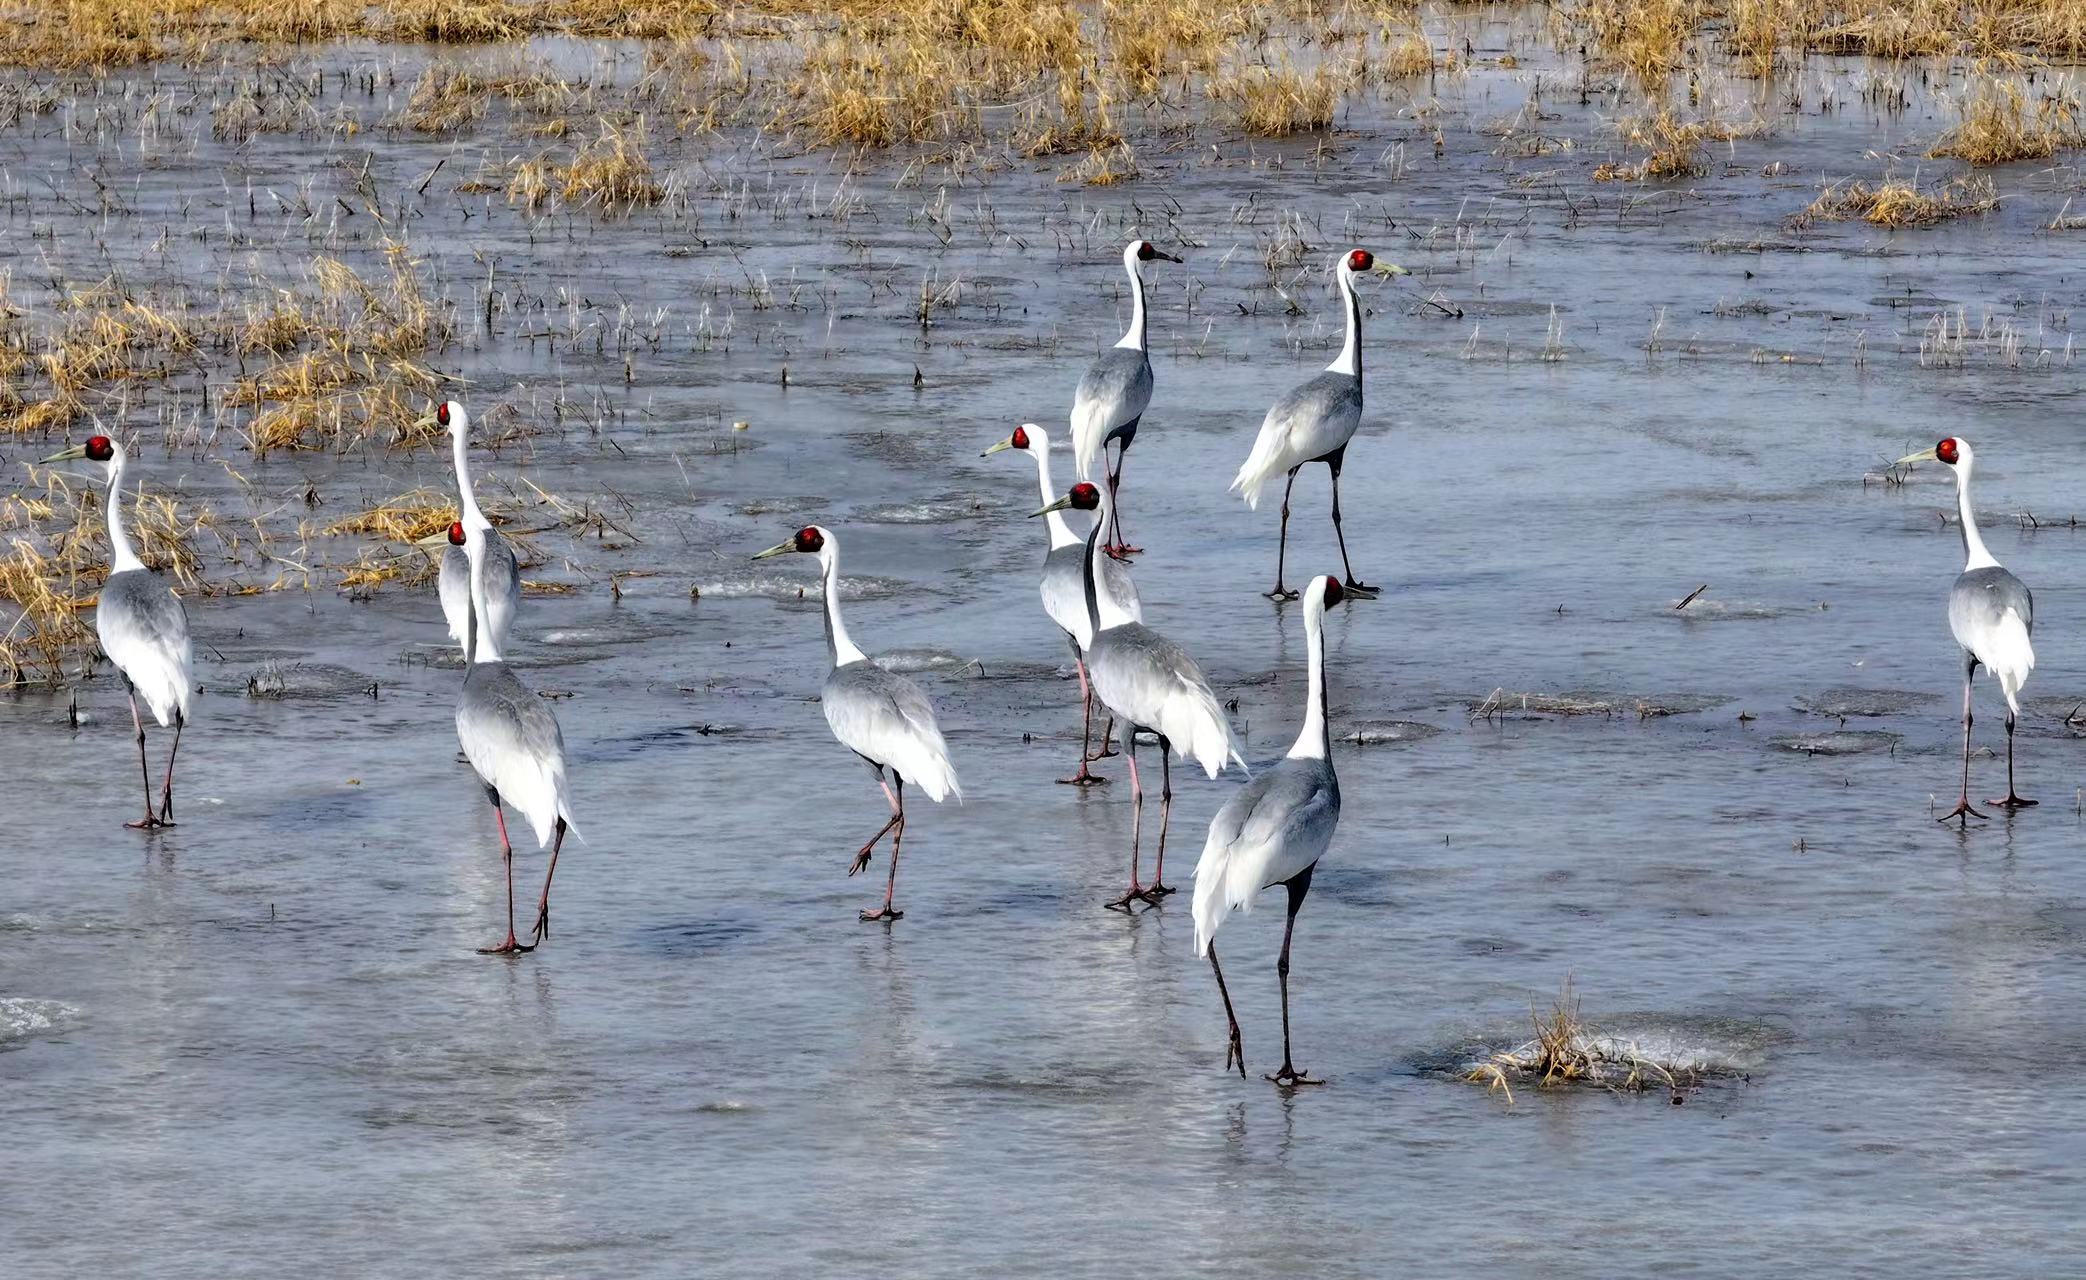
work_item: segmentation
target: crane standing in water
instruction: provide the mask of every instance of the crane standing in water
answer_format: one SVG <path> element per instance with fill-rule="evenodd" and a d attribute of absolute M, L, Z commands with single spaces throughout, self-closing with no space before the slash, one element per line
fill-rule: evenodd
<path fill-rule="evenodd" d="M 1032 514 L 1037 517 L 1068 508 L 1095 512 L 1093 528 L 1088 537 L 1083 575 L 1084 599 L 1093 636 L 1085 654 L 1094 693 L 1124 724 L 1125 753 L 1132 784 L 1133 819 L 1130 881 L 1126 894 L 1103 905 L 1128 912 L 1136 900 L 1152 905 L 1175 890 L 1163 883 L 1163 862 L 1171 805 L 1170 758 L 1177 747 L 1215 779 L 1231 760 L 1244 767 L 1223 709 L 1195 660 L 1175 643 L 1139 621 L 1109 621 L 1102 616 L 1098 600 L 1099 541 L 1108 511 L 1107 500 L 1094 484 L 1081 481 L 1063 497 Z M 1157 736 L 1161 753 L 1162 777 L 1160 824 L 1154 879 L 1149 886 L 1140 885 L 1139 874 L 1143 793 L 1136 765 L 1135 734 L 1141 728 Z"/>
<path fill-rule="evenodd" d="M 111 548 L 111 570 L 100 591 L 96 614 L 96 630 L 103 651 L 126 679 L 144 788 L 144 817 L 125 826 L 146 830 L 173 825 L 172 780 L 182 731 L 189 716 L 193 690 L 192 649 L 184 605 L 140 560 L 127 537 L 120 508 L 121 485 L 128 458 L 124 446 L 106 436 L 97 436 L 43 460 L 45 465 L 83 459 L 103 468 L 107 487 L 107 530 Z M 145 733 L 137 702 L 141 693 L 160 728 L 172 724 L 175 732 L 164 774 L 159 809 L 155 812 L 145 751 Z"/>
<path fill-rule="evenodd" d="M 1304 594 L 1309 683 L 1304 724 L 1286 759 L 1249 780 L 1215 815 L 1196 871 L 1193 910 L 1196 950 L 1209 958 L 1225 1006 L 1229 1035 L 1226 1065 L 1246 1074 L 1240 1032 L 1213 944 L 1216 933 L 1232 909 L 1248 909 L 1262 889 L 1282 884 L 1289 892 L 1285 932 L 1277 968 L 1281 992 L 1284 1051 L 1282 1068 L 1266 1078 L 1285 1087 L 1323 1083 L 1294 1068 L 1291 1052 L 1288 981 L 1294 925 L 1318 862 L 1327 851 L 1341 815 L 1341 794 L 1331 761 L 1322 622 L 1324 608 L 1340 603 L 1344 594 L 1339 580 L 1324 576 L 1311 581 Z"/>
<path fill-rule="evenodd" d="M 513 954 L 530 951 L 549 937 L 549 894 L 563 839 L 573 825 L 561 728 L 549 707 L 515 675 L 502 658 L 497 637 L 481 622 L 487 611 L 487 531 L 458 522 L 469 567 L 470 602 L 465 639 L 466 671 L 455 717 L 459 744 L 484 785 L 496 815 L 506 876 L 507 932 L 503 943 L 480 950 L 485 954 Z M 526 818 L 542 847 L 549 844 L 552 851 L 531 944 L 519 944 L 514 930 L 513 849 L 504 823 L 503 800 Z"/>
<path fill-rule="evenodd" d="M 1250 455 L 1231 484 L 1231 491 L 1242 492 L 1249 507 L 1256 509 L 1263 487 L 1275 477 L 1286 473 L 1275 587 L 1264 594 L 1278 600 L 1296 599 L 1296 592 L 1284 588 L 1283 576 L 1290 497 L 1298 471 L 1308 462 L 1324 462 L 1329 468 L 1332 492 L 1331 514 L 1346 576 L 1344 591 L 1355 596 L 1375 596 L 1376 590 L 1355 579 L 1345 546 L 1338 486 L 1347 448 L 1359 427 L 1363 406 L 1360 305 L 1355 287 L 1355 276 L 1373 269 L 1389 274 L 1405 274 L 1404 269 L 1391 264 L 1378 267 L 1369 251 L 1356 249 L 1343 256 L 1335 268 L 1347 320 L 1345 343 L 1340 354 L 1323 372 L 1285 394 L 1269 409 Z"/>
<path fill-rule="evenodd" d="M 1091 762 L 1114 753 L 1107 747 L 1112 721 L 1098 756 L 1091 751 L 1091 720 L 1093 697 L 1083 655 L 1095 631 L 1085 608 L 1084 583 L 1087 542 L 1072 532 L 1061 511 L 1051 511 L 1046 519 L 1049 544 L 1039 589 L 1046 614 L 1064 633 L 1071 644 L 1082 689 L 1083 720 L 1082 759 L 1077 775 L 1058 781 L 1077 786 L 1103 785 L 1110 779 L 1090 771 Z M 1125 562 L 1111 558 L 1103 561 L 1098 597 L 1103 626 L 1122 621 L 1142 621 L 1141 603 Z M 1048 435 L 1037 425 L 1029 422 L 985 451 L 985 456 L 1007 449 L 1026 451 L 1036 459 L 1041 496 L 1046 505 L 1057 499 L 1051 476 Z"/>
<path fill-rule="evenodd" d="M 864 760 L 875 774 L 893 811 L 889 820 L 856 854 L 847 872 L 851 877 L 869 866 L 875 847 L 887 832 L 894 836 L 886 892 L 881 909 L 860 911 L 861 920 L 888 923 L 904 916 L 894 905 L 896 877 L 905 827 L 904 786 L 909 779 L 937 803 L 949 796 L 961 801 L 961 790 L 930 702 L 918 685 L 906 677 L 877 667 L 853 643 L 840 616 L 837 540 L 821 526 L 806 526 L 786 542 L 756 554 L 754 560 L 790 553 L 815 554 L 822 572 L 824 614 L 832 669 L 822 689 L 821 704 L 834 737 Z"/>
<path fill-rule="evenodd" d="M 1985 546 L 1977 526 L 1969 489 L 1975 456 L 1967 439 L 1949 436 L 1930 449 L 1898 460 L 1900 466 L 1937 460 L 1951 468 L 1955 475 L 1960 531 L 1967 563 L 1955 581 L 1949 596 L 1949 624 L 1964 657 L 1962 785 L 1959 802 L 1941 821 L 1987 817 L 1970 806 L 1968 790 L 1973 678 L 1980 664 L 1990 670 L 2007 702 L 2008 794 L 1989 803 L 2009 809 L 2034 805 L 2038 802 L 2020 797 L 2015 786 L 2013 744 L 2019 706 L 2018 693 L 2036 663 L 2032 645 L 2033 595 L 2021 580 L 1998 563 Z"/>
<path fill-rule="evenodd" d="M 1158 259 L 1178 264 L 1184 260 L 1158 250 L 1150 241 L 1136 239 L 1125 247 L 1122 264 L 1131 281 L 1133 311 L 1129 327 L 1117 344 L 1094 361 L 1078 384 L 1070 419 L 1076 474 L 1080 480 L 1090 480 L 1097 461 L 1106 467 L 1106 445 L 1112 441 L 1119 446 L 1115 466 L 1105 474 L 1110 496 L 1110 542 L 1103 544 L 1110 555 L 1120 558 L 1139 551 L 1124 542 L 1115 505 L 1123 464 L 1153 392 L 1154 379 L 1148 353 L 1146 291 L 1139 264 Z"/>

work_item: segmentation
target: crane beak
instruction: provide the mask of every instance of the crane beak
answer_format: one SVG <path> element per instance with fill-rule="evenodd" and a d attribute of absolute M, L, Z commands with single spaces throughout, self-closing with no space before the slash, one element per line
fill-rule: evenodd
<path fill-rule="evenodd" d="M 1066 509 L 1072 506 L 1072 497 L 1068 493 L 1054 502 L 1030 514 L 1030 518 L 1040 517 L 1049 513 Z"/>
<path fill-rule="evenodd" d="M 1155 256 L 1160 259 L 1177 264 L 1183 264 L 1185 260 L 1181 257 L 1166 253 L 1162 251 L 1156 251 Z"/>
<path fill-rule="evenodd" d="M 76 445 L 41 460 L 41 465 L 45 465 L 62 462 L 82 459 L 86 457 L 85 446 Z"/>
<path fill-rule="evenodd" d="M 752 556 L 752 560 L 759 560 L 793 552 L 796 550 L 793 542 L 786 542 L 769 548 Z"/>
<path fill-rule="evenodd" d="M 1384 277 L 1391 277 L 1406 276 L 1412 274 L 1409 270 L 1394 263 L 1378 262 L 1374 268 L 1375 274 Z"/>
<path fill-rule="evenodd" d="M 415 541 L 414 545 L 425 548 L 432 548 L 450 545 L 448 539 L 448 533 L 446 529 Z"/>
<path fill-rule="evenodd" d="M 1012 438 L 1010 437 L 988 447 L 980 456 L 984 457 L 1013 447 Z"/>
<path fill-rule="evenodd" d="M 1896 461 L 1892 466 L 1903 466 L 1923 462 L 1938 460 L 1936 448 L 1930 448 L 1920 452 L 1907 456 Z"/>

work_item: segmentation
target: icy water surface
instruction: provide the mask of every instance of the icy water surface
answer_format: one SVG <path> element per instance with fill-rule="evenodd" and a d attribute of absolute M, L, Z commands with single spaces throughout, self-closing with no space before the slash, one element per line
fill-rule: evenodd
<path fill-rule="evenodd" d="M 520 481 L 615 514 L 618 531 L 543 531 L 531 577 L 578 587 L 526 600 L 511 657 L 563 721 L 584 844 L 567 846 L 550 944 L 512 961 L 472 953 L 497 937 L 501 869 L 483 794 L 454 749 L 456 683 L 432 590 L 190 599 L 203 692 L 181 762 L 178 829 L 123 831 L 138 802 L 120 687 L 105 670 L 78 694 L 26 695 L 2 708 L 12 801 L 0 896 L 1 1239 L 7 1275 L 865 1275 L 1898 1274 L 2063 1274 L 2079 1253 L 2086 1096 L 2086 846 L 2076 797 L 2086 758 L 2066 719 L 2086 697 L 2078 400 L 2067 320 L 2083 293 L 2075 234 L 2036 234 L 2082 184 L 2069 166 L 2010 174 L 1999 214 L 1920 233 L 1785 224 L 1827 181 L 1916 155 L 1939 121 L 1843 109 L 1862 67 L 1818 62 L 1773 136 L 1733 144 L 1694 185 L 1593 186 L 1606 113 L 1554 97 L 1539 130 L 1576 146 L 1530 157 L 1500 141 L 1529 77 L 1496 73 L 1442 86 L 1445 146 L 1394 102 L 1344 120 L 1329 149 L 1222 138 L 1107 192 L 1058 183 L 1045 162 L 958 187 L 729 140 L 688 207 L 624 220 L 544 219 L 432 185 L 404 227 L 467 323 L 434 363 L 534 433 L 480 464 L 503 496 Z M 1342 495 L 1358 574 L 1388 589 L 1327 619 L 1342 827 L 1299 923 L 1294 978 L 1296 1056 L 1326 1087 L 1277 1092 L 1279 893 L 1222 935 L 1252 1078 L 1223 1074 L 1223 1017 L 1181 898 L 1132 919 L 1100 909 L 1125 876 L 1129 788 L 1070 789 L 1078 689 L 1033 589 L 1044 543 L 1029 459 L 979 453 L 1025 419 L 1061 431 L 1077 374 L 1127 317 L 1116 255 L 1134 233 L 1190 258 L 1153 271 L 1156 396 L 1128 465 L 1125 504 L 1148 621 L 1199 657 L 1259 766 L 1286 750 L 1302 713 L 1302 617 L 1267 601 L 1277 519 L 1224 493 L 1270 399 L 1330 359 L 1340 323 L 1321 265 L 1358 242 L 1416 274 L 1367 284 L 1368 412 Z M 257 279 L 325 250 L 373 262 L 377 228 L 246 223 L 246 188 L 349 190 L 367 150 L 382 188 L 405 190 L 462 143 L 199 139 L 137 171 L 139 136 L 42 120 L 0 135 L 15 191 L 0 248 L 16 278 Z M 1977 442 L 1986 539 L 2037 592 L 2039 659 L 2018 748 L 2030 810 L 1958 833 L 1930 820 L 1953 790 L 1958 668 L 1943 603 L 1960 557 L 1945 474 L 1881 484 L 1880 465 L 1955 431 Z M 841 874 L 885 809 L 815 705 L 826 659 L 809 560 L 746 561 L 811 519 L 836 530 L 852 632 L 929 689 L 966 788 L 962 806 L 914 802 L 895 926 L 857 924 L 882 879 Z M 141 469 L 192 500 L 235 501 L 220 454 L 271 495 L 316 489 L 333 509 L 448 480 L 442 457 L 381 450 L 251 459 L 200 423 L 147 433 Z M 1514 1102 L 1456 1078 L 1468 1062 L 1520 1042 L 1569 974 L 1595 1029 L 1704 1076 L 1676 1097 L 1516 1086 Z M 1235 784 L 1180 770 L 1167 877 L 1184 888 L 1208 818 Z M 1298 481 L 1290 573 L 1337 572 L 1321 468 Z M 82 219 L 30 175 L 77 199 L 87 164 L 132 165 L 125 216 Z M 661 335 L 626 363 L 612 335 L 623 307 Z M 1962 309 L 1968 341 L 1923 352 L 1932 318 Z M 1979 748 L 2001 745 L 1997 697 L 1980 687 Z M 1998 795 L 2004 761 L 1978 756 L 1975 788 Z M 1271 272 L 1285 224 L 1309 248 Z M 961 286 L 919 323 L 920 289 Z"/>

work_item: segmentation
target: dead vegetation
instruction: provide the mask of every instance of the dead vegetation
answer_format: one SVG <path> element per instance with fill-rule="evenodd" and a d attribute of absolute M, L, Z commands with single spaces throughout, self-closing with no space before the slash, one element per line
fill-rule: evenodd
<path fill-rule="evenodd" d="M 1961 122 L 1941 137 L 1929 152 L 1930 157 L 1959 159 L 1979 168 L 2016 161 L 2048 159 L 2059 150 L 2082 145 L 2079 100 L 2059 93 L 2043 92 L 2031 104 L 2026 88 L 2011 79 L 1980 76 L 1963 97 Z"/>
<path fill-rule="evenodd" d="M 1211 100 L 1228 106 L 1242 131 L 1260 137 L 1282 137 L 1329 127 L 1347 87 L 1358 81 L 1358 67 L 1322 62 L 1307 74 L 1286 61 L 1279 63 L 1256 63 L 1232 69 L 1210 79 L 1206 90 Z"/>
<path fill-rule="evenodd" d="M 1534 1037 L 1514 1048 L 1498 1051 L 1468 1068 L 1464 1079 L 1503 1091 L 1509 1105 L 1514 1101 L 1513 1083 L 1532 1083 L 1541 1089 L 1574 1084 L 1592 1085 L 1621 1093 L 1642 1093 L 1655 1086 L 1665 1087 L 1678 1103 L 1682 1089 L 1700 1083 L 1699 1073 L 1689 1072 L 1681 1076 L 1641 1052 L 1637 1044 L 1600 1033 L 1582 1019 L 1579 1000 L 1569 975 L 1548 1013 L 1530 1008 Z"/>
<path fill-rule="evenodd" d="M 1707 143 L 1728 142 L 1764 131 L 1759 123 L 1739 124 L 1709 116 L 1688 120 L 1676 115 L 1664 105 L 1650 114 L 1627 119 L 1618 126 L 1618 137 L 1625 147 L 1649 153 L 1635 163 L 1604 162 L 1593 171 L 1595 181 L 1675 180 L 1703 176 L 1708 170 Z"/>
<path fill-rule="evenodd" d="M 1955 218 L 1990 212 L 1999 206 L 1998 192 L 1988 177 L 1974 176 L 1953 179 L 1935 188 L 1922 190 L 1908 180 L 1888 180 L 1873 185 L 1857 180 L 1829 186 L 1790 222 L 1798 230 L 1815 222 L 1859 220 L 1887 228 L 1915 228 L 1932 226 Z"/>

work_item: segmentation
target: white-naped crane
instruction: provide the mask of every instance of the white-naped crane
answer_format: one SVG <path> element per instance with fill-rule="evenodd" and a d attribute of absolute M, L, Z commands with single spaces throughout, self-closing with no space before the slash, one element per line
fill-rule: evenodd
<path fill-rule="evenodd" d="M 1159 260 L 1180 264 L 1183 259 L 1159 250 L 1149 240 L 1130 241 L 1123 251 L 1123 267 L 1130 279 L 1133 311 L 1128 329 L 1118 343 L 1092 363 L 1077 386 L 1070 422 L 1076 474 L 1081 481 L 1091 479 L 1097 462 L 1104 467 L 1111 500 L 1108 554 L 1119 558 L 1139 551 L 1125 542 L 1115 506 L 1124 462 L 1152 396 L 1154 380 L 1148 353 L 1146 288 L 1139 264 Z M 1114 467 L 1107 467 L 1106 447 L 1111 441 L 1118 446 Z"/>
<path fill-rule="evenodd" d="M 1360 424 L 1364 401 L 1360 302 L 1355 288 L 1356 276 L 1373 270 L 1386 274 L 1405 274 L 1404 269 L 1391 264 L 1378 265 L 1369 251 L 1357 248 L 1342 256 L 1335 269 L 1346 317 L 1346 338 L 1340 354 L 1321 373 L 1284 394 L 1267 412 L 1251 453 L 1232 482 L 1230 491 L 1242 493 L 1249 507 L 1256 510 L 1264 485 L 1286 473 L 1275 587 L 1264 594 L 1278 600 L 1295 599 L 1297 593 L 1284 587 L 1283 576 L 1291 494 L 1297 474 L 1307 462 L 1323 462 L 1331 477 L 1331 517 L 1342 556 L 1347 594 L 1372 597 L 1378 591 L 1355 579 L 1344 540 L 1339 485 L 1347 449 Z"/>

